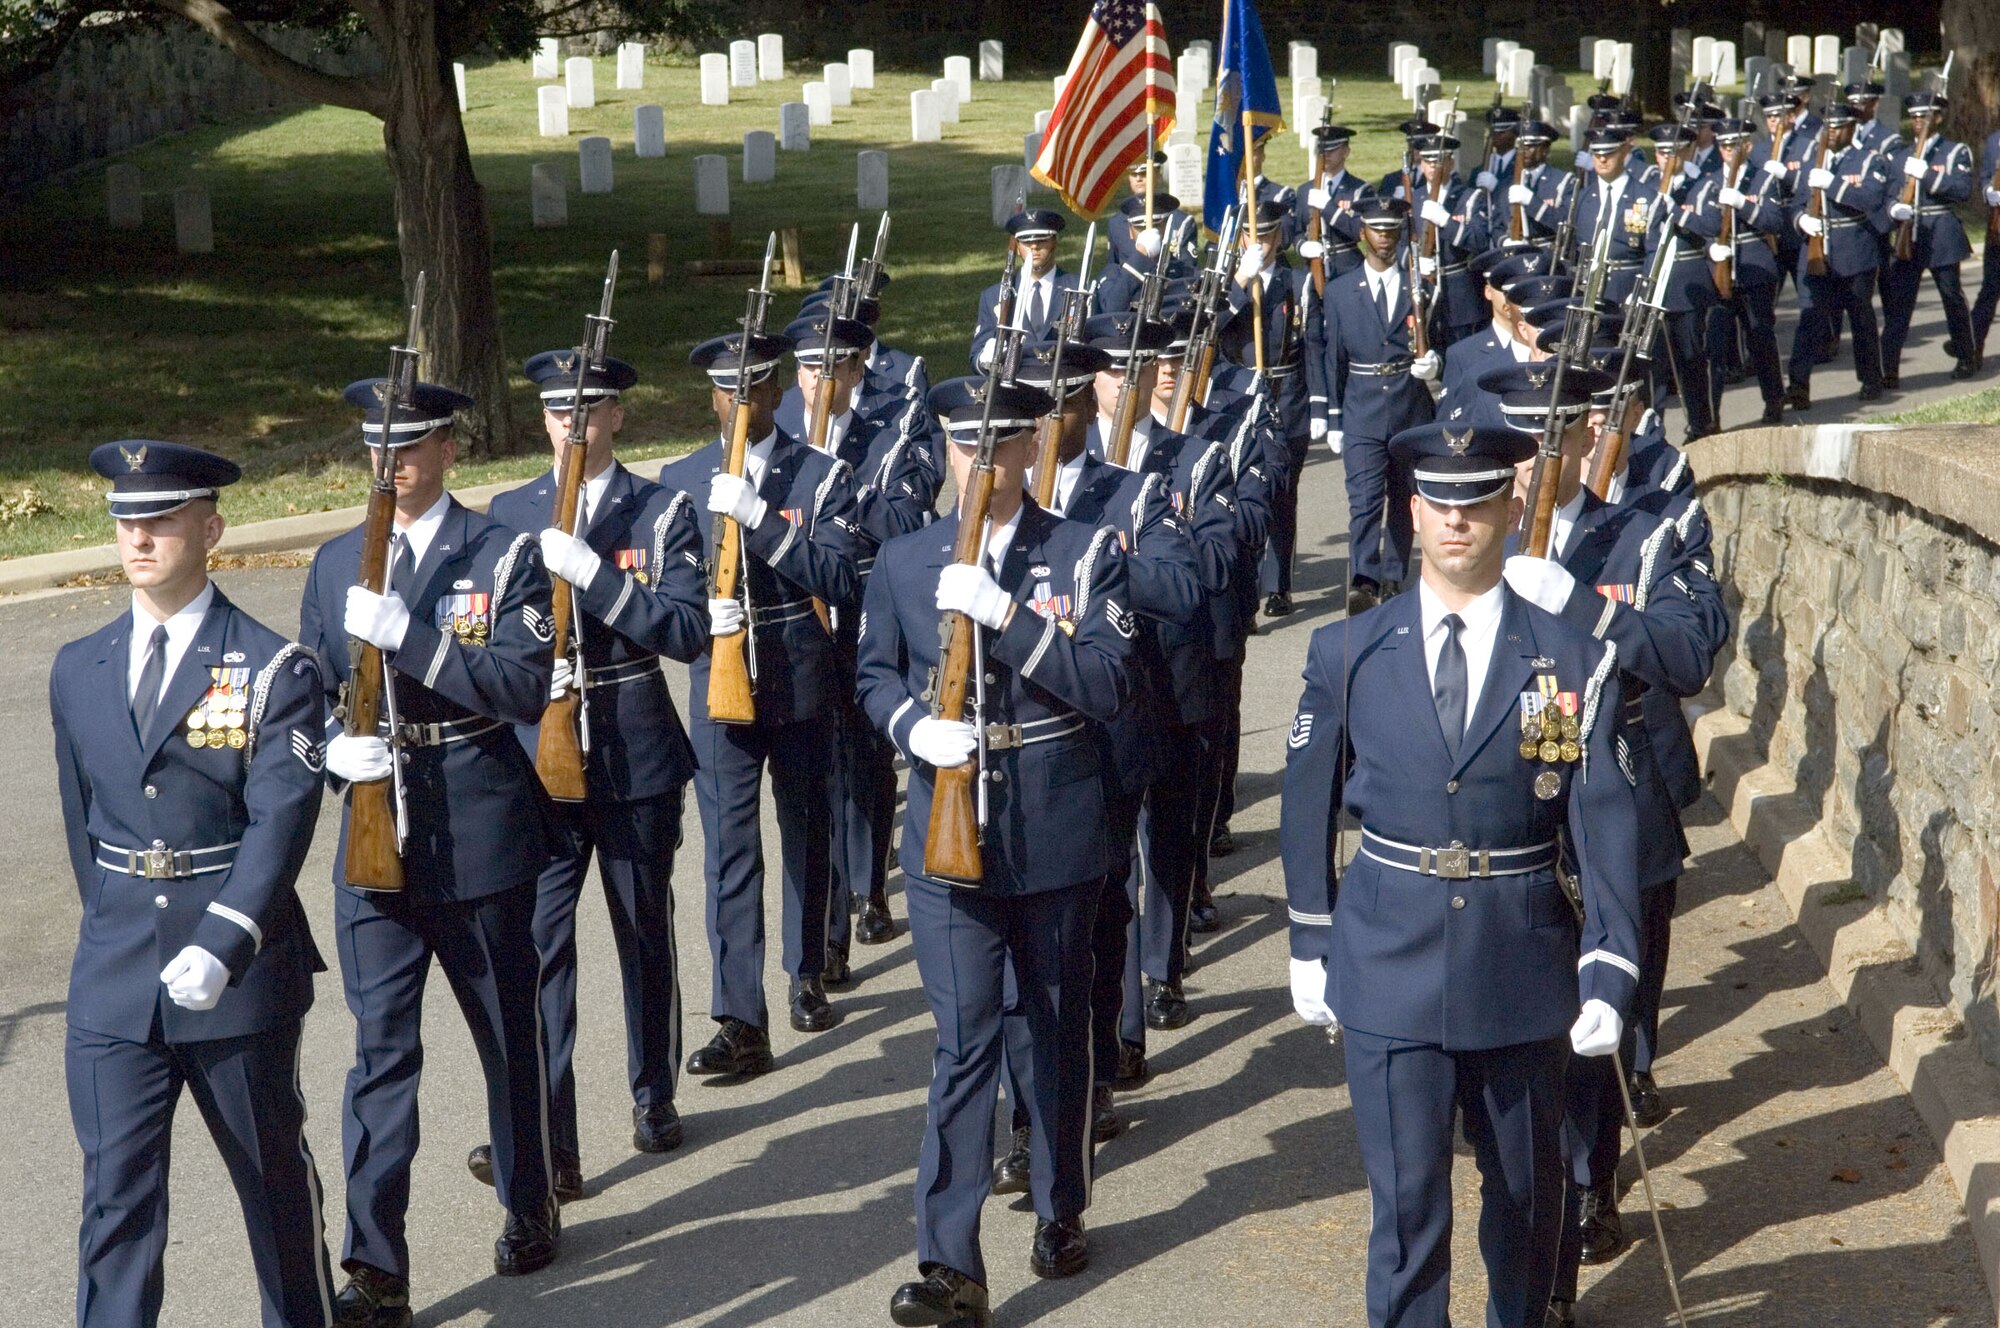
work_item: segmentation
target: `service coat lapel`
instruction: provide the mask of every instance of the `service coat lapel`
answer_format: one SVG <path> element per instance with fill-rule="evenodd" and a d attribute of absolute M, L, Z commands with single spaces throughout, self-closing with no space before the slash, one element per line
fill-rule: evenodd
<path fill-rule="evenodd" d="M 412 580 L 413 591 L 406 603 L 413 618 L 427 619 L 435 602 L 447 587 L 438 584 L 450 575 L 450 570 L 464 557 L 470 512 L 454 498 Z"/>
<path fill-rule="evenodd" d="M 1521 600 L 1510 589 L 1503 588 L 1502 615 L 1477 708 L 1458 751 L 1455 774 L 1461 773 L 1487 744 L 1500 726 L 1514 714 L 1519 692 L 1526 690 L 1532 674 L 1531 663 L 1537 653 L 1531 626 Z"/>
<path fill-rule="evenodd" d="M 148 763 L 156 755 L 164 742 L 178 731 L 182 720 L 214 683 L 209 669 L 223 666 L 226 649 L 226 628 L 232 607 L 218 588 L 208 609 L 168 683 L 148 733 L 141 735 L 140 745 Z"/>
<path fill-rule="evenodd" d="M 1435 759 L 1449 760 L 1450 750 L 1439 722 L 1424 642 L 1419 593 L 1412 591 L 1390 601 L 1380 612 L 1395 615 L 1384 629 L 1379 649 L 1386 659 L 1403 713 L 1425 716 L 1411 727 L 1416 739 L 1435 748 Z"/>
<path fill-rule="evenodd" d="M 104 650 L 94 666 L 99 682 L 91 691 L 98 696 L 123 698 L 127 706 L 121 719 L 108 725 L 131 757 L 137 757 L 142 744 L 130 714 L 129 706 L 131 695 L 129 655 L 132 624 L 130 608 L 119 618 L 105 645 Z"/>

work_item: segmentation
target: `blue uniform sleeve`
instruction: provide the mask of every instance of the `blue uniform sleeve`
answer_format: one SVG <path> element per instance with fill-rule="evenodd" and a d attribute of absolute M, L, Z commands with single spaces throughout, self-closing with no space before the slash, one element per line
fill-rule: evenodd
<path fill-rule="evenodd" d="M 1618 718 L 1623 711 L 1615 646 L 1600 661 L 1584 697 L 1586 756 L 1570 784 L 1566 808 L 1568 833 L 1575 850 L 1584 915 L 1580 932 L 1578 974 L 1579 1001 L 1602 999 L 1628 1021 L 1639 978 L 1637 811 L 1633 785 L 1619 758 Z"/>
<path fill-rule="evenodd" d="M 1971 149 L 1965 145 L 1953 143 L 1941 159 L 1932 158 L 1932 168 L 1923 183 L 1919 201 L 1953 205 L 1971 198 L 1974 188 Z"/>
<path fill-rule="evenodd" d="M 632 571 L 605 563 L 578 598 L 585 612 L 640 649 L 687 664 L 708 648 L 709 637 L 702 544 L 692 496 L 677 490 L 656 515 L 649 531 L 651 576 L 643 581 Z"/>
<path fill-rule="evenodd" d="M 1315 633 L 1308 650 L 1302 692 L 1289 733 L 1281 796 L 1280 845 L 1285 880 L 1292 958 L 1325 961 L 1330 953 L 1338 864 L 1335 860 L 1335 837 L 1349 764 L 1345 715 L 1345 676 L 1334 665 L 1338 652 L 1322 648 L 1325 627 Z"/>
<path fill-rule="evenodd" d="M 1197 579 L 1204 594 L 1217 595 L 1226 591 L 1234 571 L 1236 555 L 1235 512 L 1235 487 L 1225 447 L 1211 441 L 1199 456 L 1189 476 L 1189 491 L 1181 495 L 1186 510 L 1186 522 L 1194 548 Z"/>
<path fill-rule="evenodd" d="M 1641 557 L 1639 593 L 1644 601 L 1627 603 L 1605 597 L 1595 587 L 1577 584 L 1560 616 L 1598 640 L 1610 640 L 1617 645 L 1619 667 L 1644 682 L 1683 697 L 1695 695 L 1705 686 L 1713 663 L 1714 647 L 1706 618 L 1691 589 L 1689 564 L 1672 522 L 1660 521 L 1647 536 Z"/>
<path fill-rule="evenodd" d="M 413 611 L 402 645 L 387 657 L 398 672 L 466 710 L 512 725 L 535 725 L 545 709 L 552 670 L 553 626 L 550 583 L 533 536 L 491 530 L 487 538 L 512 538 L 507 550 L 495 564 L 490 633 L 484 646 L 463 644 Z"/>
<path fill-rule="evenodd" d="M 885 566 L 867 580 L 857 648 L 856 700 L 875 728 L 887 736 L 905 758 L 914 760 L 909 745 L 909 734 L 916 722 L 929 714 L 928 706 L 910 692 L 906 682 L 909 666 L 907 646 L 897 612 L 892 570 Z"/>
<path fill-rule="evenodd" d="M 887 474 L 856 476 L 856 518 L 860 528 L 878 546 L 900 535 L 925 527 L 935 507 L 937 482 L 934 470 L 924 460 L 924 438 L 918 430 L 919 420 L 912 414 L 904 416 L 902 434 L 888 459 Z"/>
<path fill-rule="evenodd" d="M 744 547 L 787 581 L 832 607 L 847 609 L 859 602 L 861 589 L 856 559 L 856 515 L 852 469 L 838 461 L 817 490 L 809 518 L 795 524 L 769 509 L 755 530 L 745 532 Z"/>
<path fill-rule="evenodd" d="M 62 663 L 59 659 L 50 676 L 49 703 L 54 730 L 54 744 L 60 802 L 63 814 L 66 842 L 80 896 L 86 896 L 97 869 L 88 831 L 88 821 L 91 791 L 90 782 L 66 716 L 60 682 Z"/>
<path fill-rule="evenodd" d="M 1137 626 L 1127 587 L 1127 560 L 1120 552 L 1115 535 L 1108 529 L 1097 530 L 1073 577 L 1079 599 L 1073 633 L 1018 604 L 1004 628 L 992 638 L 991 653 L 1023 677 L 1086 716 L 1102 722 L 1114 718 L 1130 694 L 1129 654 Z"/>
<path fill-rule="evenodd" d="M 264 711 L 254 730 L 254 747 L 247 751 L 242 794 L 247 820 L 233 862 L 189 940 L 209 952 L 229 970 L 231 985 L 240 982 L 268 932 L 291 902 L 296 881 L 311 844 L 321 802 L 323 754 L 323 694 L 320 672 L 312 655 L 292 648 L 277 655 L 264 695 Z"/>
<path fill-rule="evenodd" d="M 328 637 L 322 612 L 323 549 L 311 562 L 301 599 L 299 643 L 320 662 L 319 674 L 324 692 L 324 737 L 328 740 L 342 731 L 342 721 L 335 712 L 344 670 L 336 661 L 344 664 L 348 643 L 344 635 L 338 640 Z M 326 780 L 340 788 L 345 786 L 329 773 Z"/>
<path fill-rule="evenodd" d="M 1162 476 L 1149 475 L 1141 486 L 1140 509 L 1131 555 L 1125 561 L 1129 607 L 1158 621 L 1174 623 L 1190 622 L 1203 603 L 1195 550 L 1188 528 L 1173 511 L 1169 489 Z"/>
<path fill-rule="evenodd" d="M 1888 193 L 1888 178 L 1883 167 L 1883 159 L 1877 154 L 1870 153 L 1863 157 L 1858 170 L 1849 174 L 1836 174 L 1834 186 L 1826 192 L 1828 203 L 1865 216 L 1884 206 Z M 1810 189 L 1803 191 L 1802 196 L 1809 199 Z"/>
<path fill-rule="evenodd" d="M 1302 353 L 1307 379 L 1311 417 L 1325 420 L 1329 418 L 1330 381 L 1327 362 L 1328 335 L 1324 315 L 1324 300 L 1322 294 L 1314 291 L 1310 272 L 1299 274 L 1296 297 L 1300 302 L 1304 329 Z"/>

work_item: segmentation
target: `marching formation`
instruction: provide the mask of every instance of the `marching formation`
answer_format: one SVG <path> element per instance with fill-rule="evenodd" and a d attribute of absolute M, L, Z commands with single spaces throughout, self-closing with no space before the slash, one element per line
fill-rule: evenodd
<path fill-rule="evenodd" d="M 1402 169 L 1371 183 L 1346 170 L 1352 131 L 1320 125 L 1312 179 L 1281 186 L 1249 144 L 1239 199 L 1208 238 L 1140 159 L 1099 261 L 1093 224 L 1076 273 L 1055 263 L 1065 217 L 1020 206 L 1000 279 L 970 311 L 967 373 L 932 384 L 926 363 L 879 341 L 889 223 L 793 312 L 774 309 L 769 256 L 739 326 L 691 352 L 711 391 L 717 437 L 643 481 L 615 457 L 637 371 L 609 353 L 617 257 L 579 345 L 530 358 L 553 465 L 479 514 L 446 490 L 461 393 L 422 380 L 413 326 L 383 375 L 348 386 L 374 475 L 367 518 L 312 559 L 294 644 L 249 619 L 206 576 L 233 464 L 190 447 L 136 439 L 97 448 L 134 605 L 57 660 L 50 691 L 69 847 L 85 911 L 68 1006 L 69 1097 L 85 1161 L 78 1323 L 152 1324 L 162 1302 L 170 1122 L 185 1084 L 226 1159 L 248 1223 L 266 1324 L 408 1325 L 419 1277 L 406 1237 L 424 1050 L 418 1015 L 435 957 L 480 1056 L 489 1110 L 466 1161 L 502 1207 L 495 1273 L 530 1275 L 560 1257 L 562 1206 L 584 1196 L 576 1075 L 577 915 L 595 857 L 621 971 L 634 1149 L 661 1154 L 681 1145 L 680 1075 L 737 1083 L 773 1069 L 761 791 L 774 798 L 784 1018 L 803 1036 L 834 1028 L 853 948 L 893 942 L 889 855 L 898 842 L 906 928 L 938 1034 L 917 1167 L 915 1275 L 889 1298 L 896 1325 L 990 1323 L 980 1212 L 989 1193 L 1027 1193 L 1038 1216 L 1027 1266 L 1052 1279 L 1086 1267 L 1094 1151 L 1123 1130 L 1116 1092 L 1148 1078 L 1147 1033 L 1186 1024 L 1190 935 L 1217 928 L 1208 864 L 1230 850 L 1244 659 L 1260 618 L 1288 615 L 1301 526 L 1300 475 L 1318 445 L 1344 460 L 1349 548 L 1345 616 L 1312 634 L 1284 777 L 1281 832 L 1295 1010 L 1339 1040 L 1374 1212 L 1365 1283 L 1370 1325 L 1441 1328 L 1448 1310 L 1454 1128 L 1478 1158 L 1490 1325 L 1575 1324 L 1578 1269 L 1624 1247 L 1615 1181 L 1623 1140 L 1668 1112 L 1652 1073 L 1686 810 L 1701 788 L 1681 700 L 1702 690 L 1728 628 L 1692 475 L 1662 421 L 1676 398 L 1694 439 L 1715 430 L 1726 386 L 1754 377 L 1769 421 L 1810 402 L 1810 378 L 1848 332 L 1864 400 L 1893 388 L 1922 274 L 1933 277 L 1963 378 L 1978 371 L 2000 281 L 1992 245 L 1978 305 L 1968 310 L 1957 273 L 1970 248 L 1951 207 L 1980 188 L 2000 208 L 2000 134 L 1974 154 L 1943 136 L 1944 96 L 1913 97 L 1909 135 L 1869 118 L 1880 88 L 1859 84 L 1815 114 L 1798 91 L 1765 98 L 1770 153 L 1696 89 L 1658 126 L 1603 93 L 1573 170 L 1551 164 L 1552 127 L 1496 105 L 1483 169 L 1460 180 L 1454 133 L 1409 120 Z M 340 1116 L 346 1208 L 337 1290 L 295 1065 L 321 953 L 295 887 L 324 791 L 344 800 L 331 937 L 356 1040 Z M 712 1032 L 687 1050 L 672 876 L 690 783 L 701 825 Z M 1790 276 L 1805 310 L 1786 367 L 1775 338 L 1775 295 Z M 664 660 L 687 666 L 689 714 L 670 695 Z"/>

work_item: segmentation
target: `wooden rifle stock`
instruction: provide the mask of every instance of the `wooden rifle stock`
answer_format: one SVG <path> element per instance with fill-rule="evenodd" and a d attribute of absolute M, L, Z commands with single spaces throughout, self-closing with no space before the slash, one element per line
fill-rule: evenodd
<path fill-rule="evenodd" d="M 393 777 L 350 785 L 343 872 L 347 883 L 356 888 L 384 892 L 401 891 L 406 886 L 400 852 Z M 345 704 L 344 732 L 349 736 L 376 737 L 385 704 L 386 669 L 379 648 L 357 638 L 352 641 Z M 357 584 L 378 594 L 387 592 L 388 552 L 396 504 L 392 459 L 379 466 L 370 491 Z M 383 453 L 390 453 L 386 417 Z"/>
<path fill-rule="evenodd" d="M 963 886 L 980 886 L 984 879 L 979 823 L 976 808 L 975 782 L 983 773 L 974 759 L 953 767 L 934 769 L 932 801 L 923 871 L 928 877 Z M 974 625 L 967 616 L 955 612 L 944 615 L 943 640 L 934 711 L 937 718 L 960 723 L 964 720 L 974 661 Z M 953 562 L 975 566 L 981 561 L 994 480 L 991 467 L 973 469 L 960 510 Z"/>
<path fill-rule="evenodd" d="M 753 724 L 756 718 L 747 655 L 750 624 L 746 622 L 742 628 L 728 635 L 712 637 L 707 702 L 710 718 L 721 724 Z M 717 544 L 713 567 L 711 597 L 718 599 L 737 599 L 744 571 L 741 527 L 733 518 L 719 513 L 716 518 Z M 725 472 L 738 477 L 743 476 L 751 411 L 748 402 L 739 402 L 735 408 L 729 445 L 725 454 Z M 748 363 L 748 334 L 742 363 Z"/>
<path fill-rule="evenodd" d="M 1614 409 L 1617 418 L 1606 419 L 1605 434 L 1596 451 L 1587 485 L 1594 497 L 1606 501 L 1611 478 L 1622 469 L 1631 434 L 1645 408 L 1634 393 L 1621 399 L 1623 403 Z"/>
<path fill-rule="evenodd" d="M 1712 263 L 1712 278 L 1719 299 L 1727 301 L 1733 297 L 1736 239 L 1736 208 L 1722 205 L 1718 242 L 1731 250 L 1731 257 Z"/>
<path fill-rule="evenodd" d="M 1826 216 L 1825 193 L 1824 189 L 1813 189 L 1809 208 L 1810 215 L 1821 222 L 1820 232 L 1808 237 L 1807 261 L 1808 274 L 1814 276 L 1824 276 L 1827 272 L 1825 232 L 1824 224 Z M 1818 159 L 1819 168 L 1825 169 L 1831 158 L 1831 147 L 1823 136 Z"/>
<path fill-rule="evenodd" d="M 828 305 L 827 335 L 823 343 L 810 425 L 810 442 L 815 450 L 826 452 L 831 415 L 831 404 L 836 388 L 833 378 L 833 321 L 840 308 L 840 301 L 838 297 Z M 814 614 L 821 627 L 830 636 L 834 634 L 828 605 L 820 597 L 814 596 L 811 601 Z"/>
<path fill-rule="evenodd" d="M 1900 261 L 1909 262 L 1914 258 L 1914 237 L 1916 221 L 1914 213 L 1910 218 L 1898 223 L 1894 238 L 1893 247 L 1894 256 Z M 1914 209 L 1918 204 L 1920 192 L 1920 181 L 1915 178 L 1906 178 L 1902 201 Z M 1918 138 L 1912 152 L 1913 159 L 1922 160 L 1927 150 L 1930 133 L 1930 122 L 1926 122 L 1926 132 Z"/>
<path fill-rule="evenodd" d="M 551 701 L 542 716 L 538 731 L 536 769 L 551 799 L 576 803 L 586 797 L 585 761 L 580 738 L 581 701 L 584 679 L 579 675 L 561 696 Z M 555 523 L 558 529 L 574 534 L 577 525 L 584 470 L 587 464 L 587 442 L 573 430 L 564 452 L 564 467 L 559 490 Z M 552 577 L 553 653 L 560 660 L 570 654 L 575 617 L 572 585 L 559 577 Z M 580 395 L 572 400 L 572 421 L 575 422 Z"/>

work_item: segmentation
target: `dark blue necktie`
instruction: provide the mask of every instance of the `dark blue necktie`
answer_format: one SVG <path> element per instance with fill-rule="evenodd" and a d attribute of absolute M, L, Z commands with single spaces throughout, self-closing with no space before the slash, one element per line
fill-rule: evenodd
<path fill-rule="evenodd" d="M 149 652 L 143 664 L 137 687 L 132 699 L 132 713 L 135 727 L 141 742 L 145 741 L 157 711 L 165 673 L 168 633 L 165 624 L 156 626 L 151 635 Z"/>
<path fill-rule="evenodd" d="M 1456 754 L 1465 732 L 1468 688 L 1466 658 L 1458 637 L 1464 625 L 1458 614 L 1444 616 L 1442 621 L 1447 633 L 1437 664 L 1434 682 L 1434 698 L 1440 725 L 1450 751 Z"/>

